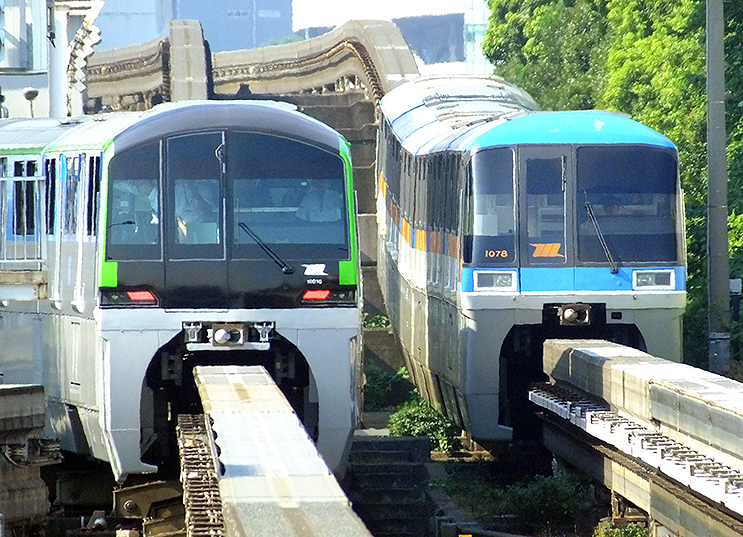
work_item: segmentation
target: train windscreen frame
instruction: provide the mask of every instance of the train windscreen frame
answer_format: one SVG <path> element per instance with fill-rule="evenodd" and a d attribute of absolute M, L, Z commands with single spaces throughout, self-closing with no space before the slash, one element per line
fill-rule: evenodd
<path fill-rule="evenodd" d="M 229 182 L 233 185 L 231 204 L 233 217 L 232 259 L 263 259 L 266 255 L 257 240 L 267 245 L 283 259 L 320 260 L 336 259 L 343 260 L 350 258 L 345 163 L 339 155 L 297 140 L 262 133 L 234 132 L 230 138 L 227 154 Z"/>
<path fill-rule="evenodd" d="M 226 150 L 214 161 L 223 160 L 227 186 L 223 192 L 226 197 L 228 234 L 231 239 L 227 256 L 233 259 L 266 259 L 266 253 L 259 241 L 268 246 L 282 258 L 307 261 L 318 260 L 350 260 L 350 237 L 345 163 L 340 155 L 298 140 L 262 133 L 236 131 L 226 133 Z M 109 169 L 109 203 L 107 243 L 107 260 L 162 260 L 161 153 L 160 141 L 156 141 L 121 152 L 112 159 Z M 205 249 L 220 247 L 210 239 L 191 246 L 175 244 L 184 248 L 198 248 L 203 256 Z M 165 183 L 176 189 L 176 205 L 180 177 L 171 177 Z M 167 138 L 169 146 L 184 137 Z M 210 186 L 202 177 L 203 189 Z M 211 182 L 219 181 L 209 175 Z M 198 182 L 189 177 L 190 183 Z"/>
<path fill-rule="evenodd" d="M 679 261 L 680 232 L 677 228 L 678 215 L 677 160 L 674 152 L 666 148 L 626 144 L 586 146 L 576 147 L 577 231 L 577 251 L 578 263 L 606 263 L 606 253 L 599 240 L 600 233 L 613 257 L 620 263 L 674 263 Z M 594 214 L 592 219 L 589 210 Z"/>
<path fill-rule="evenodd" d="M 465 222 L 464 245 L 464 262 L 484 266 L 490 265 L 505 266 L 512 266 L 517 262 L 516 221 L 514 185 L 515 158 L 513 147 L 483 149 L 473 155 L 470 166 L 471 183 L 466 192 L 467 199 L 466 203 L 468 215 L 465 219 L 471 221 Z"/>
<path fill-rule="evenodd" d="M 161 211 L 161 198 L 160 193 L 161 177 L 161 154 L 160 141 L 154 141 L 125 151 L 114 156 L 109 165 L 108 172 L 109 190 L 107 219 L 106 250 L 107 259 L 112 260 L 162 260 Z"/>

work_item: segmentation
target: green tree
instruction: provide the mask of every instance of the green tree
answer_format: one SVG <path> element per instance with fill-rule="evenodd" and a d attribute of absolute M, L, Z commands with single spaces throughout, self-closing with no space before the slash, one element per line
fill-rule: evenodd
<path fill-rule="evenodd" d="M 688 305 L 685 320 L 685 361 L 698 366 L 707 366 L 707 278 L 706 202 L 707 192 L 705 53 L 705 32 L 704 3 L 697 0 L 610 0 L 608 16 L 610 39 L 606 65 L 606 82 L 599 107 L 620 111 L 668 136 L 678 147 L 681 166 L 681 181 L 685 194 L 687 221 L 687 246 L 689 275 L 687 283 Z"/>
<path fill-rule="evenodd" d="M 594 109 L 602 83 L 607 25 L 606 14 L 606 0 L 575 0 L 571 1 L 527 0 L 490 0 L 491 15 L 483 46 L 484 54 L 495 64 L 495 73 L 529 92 L 545 110 Z"/>

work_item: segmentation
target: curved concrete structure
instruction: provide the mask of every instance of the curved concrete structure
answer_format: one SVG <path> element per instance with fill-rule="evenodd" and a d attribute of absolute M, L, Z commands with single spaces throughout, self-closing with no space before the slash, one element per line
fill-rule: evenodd
<path fill-rule="evenodd" d="M 418 70 L 413 57 L 399 29 L 390 21 L 363 20 L 351 21 L 319 37 L 290 44 L 210 54 L 199 21 L 171 21 L 169 36 L 141 44 L 95 53 L 89 58 L 87 69 L 88 90 L 87 110 L 93 112 L 104 110 L 143 110 L 159 102 L 211 98 L 233 98 L 256 94 L 317 94 L 359 92 L 376 103 L 388 91 L 399 84 L 418 76 Z"/>

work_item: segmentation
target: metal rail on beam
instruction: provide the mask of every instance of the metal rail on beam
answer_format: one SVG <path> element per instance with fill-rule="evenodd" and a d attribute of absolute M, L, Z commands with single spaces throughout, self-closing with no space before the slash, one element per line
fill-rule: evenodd
<path fill-rule="evenodd" d="M 544 345 L 544 370 L 552 379 L 553 385 L 536 386 L 530 393 L 530 399 L 553 417 L 546 429 L 546 439 L 557 437 L 550 445 L 573 459 L 572 464 L 590 469 L 589 473 L 643 509 L 678 535 L 743 535 L 743 447 L 740 442 L 743 425 L 743 384 L 685 365 L 657 358 L 633 349 L 604 341 L 551 340 Z M 598 448 L 619 454 L 613 458 L 604 453 L 603 463 L 594 461 Z M 631 463 L 616 465 L 617 457 Z M 566 442 L 574 444 L 572 449 L 562 449 Z"/>

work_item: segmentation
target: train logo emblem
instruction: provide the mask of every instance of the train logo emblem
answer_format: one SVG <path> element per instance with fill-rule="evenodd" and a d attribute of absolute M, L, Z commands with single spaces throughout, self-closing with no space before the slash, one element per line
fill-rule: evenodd
<path fill-rule="evenodd" d="M 532 253 L 533 257 L 565 257 L 560 253 L 561 243 L 545 243 L 543 244 L 529 244 L 535 248 L 535 251 Z"/>
<path fill-rule="evenodd" d="M 304 275 L 309 276 L 325 276 L 329 275 L 325 272 L 326 264 L 304 264 L 301 266 L 305 267 Z"/>

